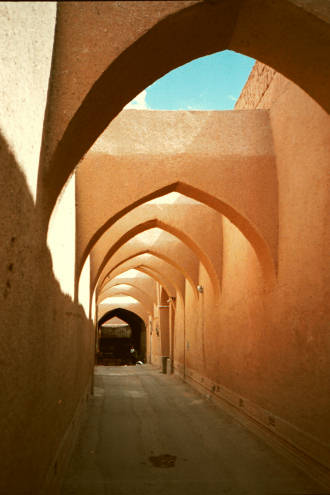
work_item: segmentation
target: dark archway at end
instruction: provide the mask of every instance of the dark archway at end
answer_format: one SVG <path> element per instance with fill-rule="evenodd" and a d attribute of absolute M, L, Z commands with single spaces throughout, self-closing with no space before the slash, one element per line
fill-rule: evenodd
<path fill-rule="evenodd" d="M 131 346 L 136 350 L 135 361 L 138 360 L 145 362 L 146 354 L 146 329 L 144 321 L 138 315 L 131 311 L 121 308 L 116 308 L 103 315 L 98 322 L 98 330 L 108 321 L 115 317 L 119 318 L 128 324 L 131 329 L 131 337 L 125 337 L 121 339 L 117 338 L 112 340 L 119 342 L 122 339 L 122 345 L 117 347 L 120 354 L 120 358 L 125 362 L 125 353 L 127 353 L 127 361 L 130 362 L 130 357 L 129 350 Z M 113 350 L 114 354 L 116 354 L 116 346 L 114 342 Z"/>

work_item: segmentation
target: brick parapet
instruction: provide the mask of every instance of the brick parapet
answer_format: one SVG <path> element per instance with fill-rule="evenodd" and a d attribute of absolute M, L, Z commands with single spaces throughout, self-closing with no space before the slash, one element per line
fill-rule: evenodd
<path fill-rule="evenodd" d="M 270 103 L 269 99 L 265 97 L 275 78 L 284 78 L 279 74 L 275 70 L 260 62 L 257 60 L 244 87 L 235 105 L 235 109 L 253 109 L 262 108 L 267 109 L 270 107 Z"/>

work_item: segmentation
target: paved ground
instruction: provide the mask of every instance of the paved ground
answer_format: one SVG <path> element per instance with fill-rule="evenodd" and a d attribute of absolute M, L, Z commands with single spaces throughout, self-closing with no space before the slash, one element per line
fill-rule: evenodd
<path fill-rule="evenodd" d="M 84 426 L 63 486 L 62 495 L 225 495 L 322 494 L 326 492 L 264 443 L 229 416 L 176 378 L 163 374 L 147 365 L 140 367 L 96 367 L 95 394 L 89 404 L 88 417 Z"/>

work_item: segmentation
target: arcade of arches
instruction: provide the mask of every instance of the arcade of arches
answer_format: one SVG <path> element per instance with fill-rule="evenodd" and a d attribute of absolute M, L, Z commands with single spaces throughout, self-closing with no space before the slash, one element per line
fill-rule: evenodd
<path fill-rule="evenodd" d="M 88 396 L 92 393 L 92 378 L 96 352 L 100 352 L 100 329 L 103 324 L 131 326 L 135 346 L 148 363 L 160 367 L 162 356 L 169 356 L 168 371 L 230 405 L 234 416 L 242 415 L 294 455 L 307 472 L 326 486 L 330 485 L 329 423 L 330 397 L 329 333 L 330 149 L 330 8 L 327 0 L 229 0 L 217 1 L 137 2 L 1 2 L 0 11 L 2 30 L 0 37 L 1 213 L 1 315 L 2 343 L 0 353 L 1 385 L 1 428 L 0 493 L 23 494 L 54 493 L 68 461 Z M 174 68 L 192 60 L 225 49 L 234 50 L 257 60 L 233 111 L 168 111 L 122 110 L 124 106 L 149 85 Z"/>

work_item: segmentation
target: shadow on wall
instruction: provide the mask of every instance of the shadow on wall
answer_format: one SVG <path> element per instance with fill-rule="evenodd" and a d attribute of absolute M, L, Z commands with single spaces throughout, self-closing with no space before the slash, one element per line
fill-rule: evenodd
<path fill-rule="evenodd" d="M 46 245 L 46 238 L 24 176 L 19 167 L 4 138 L 0 135 L 0 190 L 2 211 L 0 225 L 1 288 L 0 297 L 1 336 L 0 359 L 0 385 L 3 397 L 0 407 L 0 424 L 2 452 L 0 463 L 0 493 L 30 494 L 39 492 L 43 482 L 53 465 L 59 445 L 68 427 L 80 400 L 87 388 L 92 368 L 94 332 L 91 323 L 86 317 L 81 307 L 73 303 L 71 298 L 62 293 L 52 271 L 51 255 Z M 55 461 L 55 476 L 61 469 L 61 458 Z M 17 468 L 21 473 L 17 477 Z"/>

